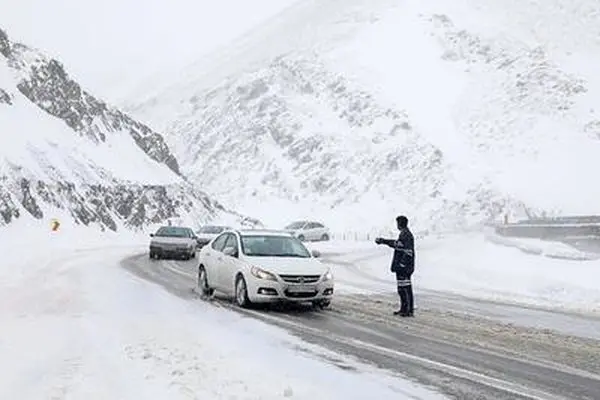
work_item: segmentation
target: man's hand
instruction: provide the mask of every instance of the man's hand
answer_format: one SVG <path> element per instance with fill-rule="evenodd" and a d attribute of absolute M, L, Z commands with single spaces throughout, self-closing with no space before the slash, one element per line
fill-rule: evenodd
<path fill-rule="evenodd" d="M 378 237 L 376 238 L 375 239 L 375 243 L 378 244 L 378 245 L 383 243 L 383 238 Z"/>

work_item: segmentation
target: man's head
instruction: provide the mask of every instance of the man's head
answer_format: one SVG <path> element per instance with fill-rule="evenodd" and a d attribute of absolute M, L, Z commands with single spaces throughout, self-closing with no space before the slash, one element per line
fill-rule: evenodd
<path fill-rule="evenodd" d="M 397 225 L 398 229 L 402 229 L 407 228 L 408 224 L 408 219 L 406 216 L 402 215 L 396 218 Z"/>

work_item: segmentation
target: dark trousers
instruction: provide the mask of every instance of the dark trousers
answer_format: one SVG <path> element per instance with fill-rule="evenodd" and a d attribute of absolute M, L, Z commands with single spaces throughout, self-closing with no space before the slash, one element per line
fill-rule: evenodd
<path fill-rule="evenodd" d="M 401 304 L 400 313 L 405 314 L 414 314 L 414 301 L 411 278 L 413 271 L 411 268 L 406 268 L 405 270 L 396 272 L 397 286 L 398 293 L 400 297 Z"/>

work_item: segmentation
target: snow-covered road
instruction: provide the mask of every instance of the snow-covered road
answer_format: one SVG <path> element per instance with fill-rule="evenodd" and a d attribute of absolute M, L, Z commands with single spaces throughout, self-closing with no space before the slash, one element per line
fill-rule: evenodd
<path fill-rule="evenodd" d="M 394 285 L 386 268 L 390 253 L 369 243 L 311 243 L 325 252 L 324 260 L 335 268 L 339 290 L 331 309 L 320 313 L 304 310 L 240 310 L 221 300 L 207 303 L 193 293 L 196 261 L 149 261 L 144 238 L 116 236 L 98 240 L 83 234 L 27 234 L 28 241 L 15 240 L 25 235 L 2 233 L 0 243 L 12 243 L 0 268 L 0 398 L 13 399 L 167 399 L 309 399 L 487 398 L 504 399 L 534 398 L 553 399 L 600 398 L 600 318 L 596 315 L 538 308 L 532 305 L 502 302 L 441 292 L 431 287 L 433 270 L 417 276 L 418 317 L 410 320 L 392 318 L 389 312 L 397 306 Z M 422 247 L 421 270 L 427 270 L 427 261 L 436 258 Z M 439 258 L 444 255 L 444 242 L 435 250 Z M 591 290 L 580 299 L 594 299 Z M 35 251 L 26 243 L 37 243 Z"/>
<path fill-rule="evenodd" d="M 449 397 L 460 399 L 492 398 L 499 399 L 555 399 L 592 398 L 600 396 L 599 339 L 600 320 L 590 316 L 553 314 L 551 319 L 547 311 L 475 300 L 441 293 L 420 293 L 422 300 L 418 318 L 409 320 L 395 318 L 390 315 L 396 301 L 394 294 L 384 290 L 384 281 L 374 282 L 363 278 L 359 293 L 353 291 L 363 275 L 357 268 L 349 268 L 345 277 L 345 288 L 336 298 L 331 310 L 320 312 L 297 308 L 280 311 L 267 309 L 241 310 L 233 306 L 224 298 L 209 303 L 224 312 L 234 312 L 283 328 L 309 342 L 341 354 L 349 354 L 362 361 L 368 362 L 426 385 L 435 387 Z M 196 262 L 184 262 L 173 260 L 149 261 L 146 254 L 130 256 L 122 261 L 124 268 L 139 276 L 159 284 L 172 293 L 190 301 L 201 300 L 191 291 L 195 284 Z M 533 328 L 531 321 L 539 318 L 541 328 Z M 553 329 L 552 327 L 564 328 L 566 322 L 572 322 L 573 329 Z M 509 322 L 502 320 L 509 316 L 511 310 L 515 315 Z M 370 283 L 373 290 L 366 295 Z M 566 332 L 580 336 L 566 336 Z"/>

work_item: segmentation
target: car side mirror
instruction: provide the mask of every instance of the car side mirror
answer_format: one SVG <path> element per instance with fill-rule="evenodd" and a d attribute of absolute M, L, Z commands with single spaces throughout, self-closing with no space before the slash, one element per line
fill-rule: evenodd
<path fill-rule="evenodd" d="M 224 249 L 223 252 L 225 255 L 230 256 L 236 258 L 238 257 L 238 252 L 236 248 L 230 247 L 228 247 Z"/>
<path fill-rule="evenodd" d="M 151 234 L 148 236 L 153 237 L 156 235 L 154 233 L 149 233 Z"/>
<path fill-rule="evenodd" d="M 312 254 L 313 257 L 317 258 L 321 256 L 321 252 L 317 250 L 312 250 L 311 254 Z"/>

